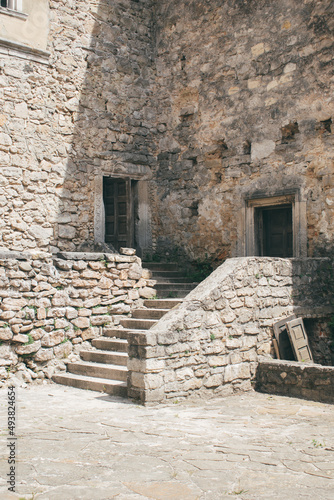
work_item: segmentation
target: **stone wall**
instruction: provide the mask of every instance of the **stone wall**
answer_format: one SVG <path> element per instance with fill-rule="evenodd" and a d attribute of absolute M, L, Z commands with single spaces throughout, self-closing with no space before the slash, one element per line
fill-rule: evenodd
<path fill-rule="evenodd" d="M 122 315 L 128 316 L 132 310 L 142 304 L 142 297 L 147 298 L 155 294 L 154 282 L 149 279 L 149 272 L 142 268 L 140 259 L 134 255 L 134 250 L 127 249 L 125 255 L 94 253 L 62 253 L 59 259 L 43 252 L 34 254 L 5 252 L 0 253 L 0 381 L 6 379 L 8 375 L 14 373 L 26 382 L 36 379 L 51 378 L 55 370 L 65 370 L 63 359 L 79 352 L 83 345 L 90 347 L 89 340 L 102 335 L 102 326 L 117 326 Z"/>
<path fill-rule="evenodd" d="M 304 317 L 323 318 L 334 313 L 333 296 L 320 294 L 321 286 L 318 281 L 320 270 L 328 261 L 321 259 L 275 259 L 250 257 L 246 258 L 229 259 L 187 296 L 182 304 L 172 310 L 146 333 L 139 333 L 129 338 L 129 397 L 140 398 L 143 403 L 150 403 L 190 396 L 223 395 L 239 390 L 250 390 L 255 376 L 259 356 L 272 357 L 274 353 L 272 344 L 273 324 L 283 318 L 293 314 Z M 331 338 L 326 338 L 328 352 Z"/>
<path fill-rule="evenodd" d="M 0 64 L 0 97 L 3 104 L 0 114 L 0 247 L 17 251 L 40 249 L 54 253 L 61 251 L 93 250 L 95 241 L 103 240 L 102 176 L 123 177 L 145 182 L 139 188 L 142 204 L 136 215 L 137 244 L 144 251 L 151 246 L 151 232 L 153 237 L 153 251 L 171 254 L 175 251 L 193 260 L 208 258 L 220 262 L 227 257 L 245 255 L 245 199 L 256 196 L 273 196 L 293 191 L 306 206 L 307 218 L 304 231 L 309 243 L 309 256 L 328 252 L 333 236 L 333 99 L 331 71 L 333 5 L 331 1 L 297 0 L 242 2 L 238 1 L 120 0 L 109 2 L 93 0 L 50 0 L 48 9 L 38 19 L 48 37 L 47 47 L 43 41 L 43 61 L 39 63 L 33 53 L 16 51 L 2 56 Z"/>
<path fill-rule="evenodd" d="M 16 52 L 2 57 L 0 65 L 0 98 L 4 104 L 0 114 L 0 246 L 19 251 L 39 248 L 53 252 L 93 249 L 97 226 L 103 219 L 100 187 L 103 176 L 129 177 L 151 183 L 144 197 L 152 212 L 152 229 L 146 207 L 136 215 L 146 220 L 138 223 L 139 231 L 152 232 L 155 249 L 179 250 L 192 259 L 223 259 L 232 255 L 244 255 L 244 206 L 246 197 L 260 195 L 272 196 L 293 190 L 307 206 L 306 231 L 309 243 L 309 255 L 327 251 L 333 235 L 332 129 L 333 107 L 331 70 L 333 2 L 312 0 L 242 2 L 235 0 L 220 2 L 166 0 L 162 2 L 121 0 L 110 2 L 90 0 L 50 0 L 48 14 L 37 19 L 49 27 L 47 50 L 50 55 L 47 64 L 37 63 L 31 54 Z"/>
<path fill-rule="evenodd" d="M 151 93 L 150 88 L 154 73 L 152 62 L 153 43 L 151 37 L 151 0 L 116 0 L 112 2 L 89 0 L 49 0 L 49 20 L 41 14 L 38 20 L 50 25 L 47 50 L 50 54 L 46 64 L 37 63 L 24 52 L 0 57 L 0 97 L 2 104 L 0 116 L 0 248 L 18 251 L 41 250 L 53 252 L 94 249 L 94 204 L 96 180 L 104 175 L 131 176 L 137 179 L 149 176 L 153 149 L 151 137 L 155 129 L 154 112 L 150 104 Z"/>
<path fill-rule="evenodd" d="M 256 389 L 261 392 L 276 394 L 292 397 L 296 397 L 328 403 L 334 403 L 334 367 L 325 367 L 318 365 L 312 365 L 276 360 L 261 360 L 258 365 L 256 376 Z"/>
<path fill-rule="evenodd" d="M 331 75 L 334 7 L 332 1 L 296 0 L 243 2 L 239 1 L 166 0 L 157 4 L 156 18 L 157 30 L 157 82 L 156 93 L 160 110 L 157 127 L 161 134 L 158 146 L 158 165 L 154 176 L 157 209 L 155 213 L 155 240 L 158 248 L 184 252 L 193 259 L 215 259 L 219 262 L 227 257 L 247 255 L 245 247 L 245 200 L 250 197 L 276 196 L 292 191 L 298 193 L 301 202 L 306 204 L 307 219 L 304 230 L 307 235 L 309 256 L 328 252 L 332 246 L 334 230 L 333 137 L 334 95 Z"/>

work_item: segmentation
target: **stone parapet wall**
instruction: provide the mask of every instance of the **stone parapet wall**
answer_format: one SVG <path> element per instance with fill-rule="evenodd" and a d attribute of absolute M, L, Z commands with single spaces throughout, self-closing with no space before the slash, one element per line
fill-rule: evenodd
<path fill-rule="evenodd" d="M 0 252 L 0 380 L 7 379 L 8 373 L 21 372 L 24 381 L 28 382 L 35 378 L 50 378 L 56 369 L 66 369 L 62 359 L 77 353 L 82 344 L 101 335 L 103 326 L 118 326 L 120 315 L 129 315 L 132 309 L 140 306 L 143 298 L 151 297 L 155 292 L 152 287 L 155 282 L 149 279 L 149 271 L 142 269 L 141 260 L 128 248 L 127 255 L 96 253 L 62 253 L 60 259 L 45 253 Z"/>
<path fill-rule="evenodd" d="M 249 257 L 228 260 L 188 295 L 182 304 L 168 313 L 147 333 L 140 333 L 129 338 L 129 397 L 140 398 L 143 403 L 152 403 L 194 395 L 219 395 L 231 393 L 237 390 L 250 390 L 255 376 L 259 356 L 270 357 L 274 354 L 272 344 L 273 331 L 272 327 L 275 322 L 294 313 L 302 316 L 307 313 L 309 317 L 323 317 L 334 311 L 330 296 L 322 297 L 318 292 L 317 277 L 321 268 L 327 261 L 323 259 L 278 259 Z"/>
<path fill-rule="evenodd" d="M 257 370 L 256 377 L 256 389 L 261 392 L 301 398 L 327 403 L 334 403 L 334 367 L 326 367 L 318 365 L 312 365 L 280 360 L 260 360 Z"/>

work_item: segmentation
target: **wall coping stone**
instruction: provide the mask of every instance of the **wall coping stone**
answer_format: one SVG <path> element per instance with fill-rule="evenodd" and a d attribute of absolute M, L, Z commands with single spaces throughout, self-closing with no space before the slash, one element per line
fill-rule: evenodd
<path fill-rule="evenodd" d="M 5 250 L 0 250 L 0 260 L 14 259 L 19 260 L 33 260 L 47 258 L 51 258 L 52 254 L 51 253 L 43 252 L 20 252 Z"/>
<path fill-rule="evenodd" d="M 102 260 L 104 259 L 106 254 L 105 253 L 87 252 L 61 252 L 56 254 L 58 258 L 59 258 L 67 260 L 89 260 L 93 261 Z"/>
<path fill-rule="evenodd" d="M 334 378 L 334 366 L 325 366 L 309 362 L 301 363 L 301 362 L 271 359 L 265 359 L 261 357 L 258 361 L 256 372 L 256 376 L 255 389 L 260 392 L 275 394 L 311 400 L 329 404 L 334 404 L 334 390 L 333 386 Z"/>
<path fill-rule="evenodd" d="M 302 362 L 285 360 L 259 357 L 258 361 L 259 365 L 273 366 L 278 368 L 282 367 L 283 368 L 296 368 L 302 371 L 306 369 L 308 370 L 311 368 L 325 372 L 327 371 L 334 372 L 334 367 L 329 366 L 325 366 L 311 362 L 312 361 Z"/>

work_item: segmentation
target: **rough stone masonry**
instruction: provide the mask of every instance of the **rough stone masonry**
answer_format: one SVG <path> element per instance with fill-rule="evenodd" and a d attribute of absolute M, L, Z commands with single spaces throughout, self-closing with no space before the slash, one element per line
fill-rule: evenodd
<path fill-rule="evenodd" d="M 23 28 L 30 17 L 46 31 L 43 64 L 33 55 L 10 51 L 7 44 L 0 61 L 0 96 L 3 104 L 0 113 L 0 245 L 6 249 L 21 251 L 37 248 L 52 252 L 93 249 L 96 238 L 103 238 L 103 232 L 96 234 L 97 219 L 103 218 L 102 193 L 98 188 L 104 176 L 145 182 L 145 216 L 138 210 L 135 215 L 137 233 L 146 233 L 141 252 L 180 254 L 186 259 L 223 261 L 227 257 L 253 254 L 246 244 L 248 229 L 244 215 L 249 199 L 294 194 L 292 204 L 302 208 L 302 216 L 294 221 L 295 240 L 302 233 L 304 256 L 330 252 L 333 236 L 333 84 L 332 71 L 334 2 L 307 0 L 211 1 L 91 0 L 39 0 L 39 12 L 32 11 L 31 0 L 27 0 L 28 20 L 18 20 Z M 1 36 L 12 37 L 9 28 Z M 2 23 L 9 18 L 0 12 Z"/>
<path fill-rule="evenodd" d="M 2 259 L 2 350 L 5 367 L 16 363 L 17 355 L 56 358 L 67 351 L 65 328 L 77 343 L 92 335 L 109 314 L 86 304 L 92 293 L 98 307 L 117 307 L 104 301 L 118 296 L 121 310 L 128 311 L 139 299 L 130 296 L 142 278 L 125 277 L 130 261 L 108 261 L 106 269 L 101 262 L 75 258 L 52 262 L 52 254 L 94 250 L 96 243 L 104 243 L 103 178 L 125 179 L 132 190 L 133 244 L 142 255 L 176 256 L 182 261 L 206 260 L 219 264 L 228 257 L 261 255 L 256 215 L 265 206 L 290 205 L 294 258 L 332 254 L 334 229 L 333 122 L 333 83 L 332 66 L 334 10 L 333 1 L 215 0 L 161 0 L 25 0 L 23 16 L 0 8 L 0 246 L 3 251 L 46 253 L 44 257 Z M 210 366 L 206 372 L 181 372 L 188 385 L 227 379 L 229 369 L 221 362 L 220 368 Z M 156 388 L 164 386 L 172 394 L 187 392 L 179 381 L 155 379 Z M 140 395 L 148 380 L 140 362 L 132 383 Z M 158 363 L 178 369 L 177 363 L 173 365 L 173 341 Z M 252 334 L 235 335 L 234 330 L 227 342 L 251 342 Z M 269 351 L 269 330 L 257 341 Z M 242 369 L 251 374 L 253 360 Z M 153 288 L 142 282 L 138 289 Z M 293 274 L 293 287 L 298 281 L 298 274 Z M 214 338 L 206 348 L 217 345 Z M 14 339 L 14 349 L 8 345 Z"/>
<path fill-rule="evenodd" d="M 0 254 L 0 384 L 13 374 L 22 382 L 50 379 L 55 371 L 65 370 L 64 358 L 76 358 L 81 347 L 92 348 L 89 341 L 101 335 L 103 326 L 117 326 L 122 315 L 127 315 L 135 308 L 141 306 L 143 298 L 151 297 L 156 292 L 152 287 L 155 282 L 150 279 L 148 271 L 142 268 L 140 259 L 127 250 L 131 255 L 92 253 L 63 253 L 59 259 L 45 253 L 17 253 L 9 252 Z"/>

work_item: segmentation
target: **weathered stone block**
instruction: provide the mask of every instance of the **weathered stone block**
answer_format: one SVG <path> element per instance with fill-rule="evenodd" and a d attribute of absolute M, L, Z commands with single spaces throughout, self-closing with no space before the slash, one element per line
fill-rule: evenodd
<path fill-rule="evenodd" d="M 235 381 L 233 380 L 240 379 L 245 379 L 250 378 L 251 374 L 250 371 L 250 367 L 249 363 L 243 363 L 239 364 L 233 365 L 228 365 L 225 369 L 224 377 L 224 381 L 225 383 Z"/>
<path fill-rule="evenodd" d="M 0 328 L 0 340 L 3 341 L 7 341 L 12 339 L 13 338 L 13 334 L 10 328 Z"/>
<path fill-rule="evenodd" d="M 152 288 L 148 287 L 143 287 L 145 288 L 140 288 L 139 291 L 140 297 L 142 297 L 148 299 L 154 297 L 156 294 L 156 290 Z"/>
<path fill-rule="evenodd" d="M 102 316 L 93 316 L 90 318 L 90 322 L 92 326 L 100 326 L 110 324 L 112 320 L 110 316 L 106 316 L 100 315 Z"/>
<path fill-rule="evenodd" d="M 64 330 L 56 330 L 54 331 L 46 334 L 42 337 L 41 341 L 41 345 L 44 347 L 52 347 L 61 343 L 65 338 L 65 334 Z"/>
<path fill-rule="evenodd" d="M 89 328 L 90 324 L 90 319 L 86 317 L 79 317 L 74 319 L 70 321 L 74 326 L 80 329 Z"/>
<path fill-rule="evenodd" d="M 223 382 L 223 375 L 221 374 L 214 374 L 216 375 L 209 376 L 208 379 L 207 379 L 203 381 L 203 385 L 208 388 L 216 387 L 220 386 Z"/>
<path fill-rule="evenodd" d="M 37 362 L 45 362 L 50 360 L 54 358 L 54 356 L 53 349 L 40 349 L 36 354 L 34 357 L 34 361 Z"/>
<path fill-rule="evenodd" d="M 13 336 L 13 342 L 15 342 L 19 343 L 24 344 L 28 343 L 29 339 L 28 335 L 24 334 L 18 334 Z"/>
<path fill-rule="evenodd" d="M 16 350 L 16 354 L 21 355 L 27 354 L 31 354 L 37 352 L 41 347 L 41 341 L 38 340 L 38 341 L 33 342 L 32 344 L 16 347 L 15 352 Z"/>
<path fill-rule="evenodd" d="M 72 352 L 72 346 L 71 342 L 67 342 L 63 343 L 54 347 L 53 350 L 55 356 L 60 359 L 65 358 Z"/>

